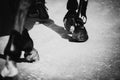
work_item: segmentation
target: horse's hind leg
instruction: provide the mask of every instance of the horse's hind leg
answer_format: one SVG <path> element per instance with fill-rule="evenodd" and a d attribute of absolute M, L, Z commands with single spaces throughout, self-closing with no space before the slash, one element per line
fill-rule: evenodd
<path fill-rule="evenodd" d="M 14 30 L 18 31 L 21 35 L 24 29 L 24 25 L 26 17 L 28 10 L 28 9 L 30 5 L 30 1 L 28 0 L 21 0 L 20 3 L 16 17 L 15 25 L 14 26 Z"/>

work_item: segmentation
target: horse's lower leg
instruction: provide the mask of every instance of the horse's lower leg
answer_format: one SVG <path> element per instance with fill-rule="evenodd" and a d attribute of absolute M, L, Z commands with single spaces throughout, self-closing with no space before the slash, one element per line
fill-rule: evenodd
<path fill-rule="evenodd" d="M 20 47 L 21 48 L 19 43 L 20 42 L 16 40 L 21 39 L 21 35 L 23 31 L 23 28 L 25 20 L 27 13 L 27 8 L 29 7 L 29 3 L 28 1 L 30 0 L 20 0 L 20 3 L 17 13 L 15 20 L 14 30 L 12 31 L 7 45 L 6 46 L 5 51 L 4 49 L 4 53 L 6 57 L 6 61 L 5 66 L 2 71 L 1 74 L 3 77 L 7 77 L 5 76 L 10 77 L 12 77 L 18 74 L 18 70 L 16 65 L 16 61 L 14 61 L 18 59 L 16 58 L 20 58 L 21 51 Z"/>
<path fill-rule="evenodd" d="M 21 0 L 20 3 L 16 17 L 15 25 L 14 26 L 14 30 L 18 31 L 21 35 L 22 34 L 24 27 L 24 25 L 26 17 L 28 10 L 29 5 L 30 6 L 29 0 L 24 1 L 26 0 Z"/>
<path fill-rule="evenodd" d="M 7 44 L 4 50 L 4 55 L 6 56 L 6 60 L 4 68 L 1 73 L 2 76 L 4 77 L 8 76 L 7 77 L 9 76 L 10 77 L 14 76 L 18 74 L 18 71 L 16 65 L 17 58 L 18 60 L 21 54 L 21 50 L 19 44 L 18 46 L 18 42 L 21 36 L 19 32 L 15 31 L 11 33 Z"/>

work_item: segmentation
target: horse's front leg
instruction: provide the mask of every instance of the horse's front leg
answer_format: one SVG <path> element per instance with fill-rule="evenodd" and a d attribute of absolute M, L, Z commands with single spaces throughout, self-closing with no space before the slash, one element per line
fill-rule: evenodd
<path fill-rule="evenodd" d="M 19 8 L 17 16 L 16 15 L 15 29 L 17 31 L 21 34 L 22 41 L 21 45 L 22 43 L 22 50 L 25 51 L 25 56 L 26 60 L 30 61 L 28 62 L 33 62 L 38 60 L 39 58 L 39 56 L 36 50 L 35 48 L 34 50 L 34 46 L 33 41 L 29 35 L 28 31 L 29 30 L 25 29 L 25 24 L 24 26 L 26 18 L 28 12 L 28 8 L 29 8 L 31 4 L 30 0 L 21 0 L 20 4 L 21 2 L 21 4 Z"/>

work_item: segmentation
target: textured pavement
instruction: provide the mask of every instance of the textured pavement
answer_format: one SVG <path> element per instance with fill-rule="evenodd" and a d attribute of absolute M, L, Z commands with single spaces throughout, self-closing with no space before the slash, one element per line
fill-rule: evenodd
<path fill-rule="evenodd" d="M 19 74 L 17 78 L 13 79 L 14 80 L 120 80 L 119 74 L 120 74 L 120 22 L 120 8 L 118 4 L 117 0 L 97 0 L 99 1 L 94 0 L 90 0 L 89 3 L 87 12 L 88 20 L 85 26 L 87 30 L 89 35 L 89 39 L 87 42 L 83 43 L 73 43 L 69 42 L 66 40 L 61 38 L 57 33 L 43 25 L 35 25 L 33 29 L 29 32 L 34 41 L 35 47 L 38 51 L 40 56 L 40 61 L 33 63 L 18 63 Z M 65 7 L 66 1 L 68 0 L 60 0 L 53 1 L 55 0 L 46 0 L 49 9 L 49 13 L 52 19 L 56 21 L 54 22 L 59 25 L 63 26 L 63 24 L 62 20 L 66 12 Z M 8 37 L 1 37 L 0 40 L 0 51 L 2 52 L 7 42 Z M 2 69 L 4 62 L 4 60 L 0 59 L 0 68 Z"/>

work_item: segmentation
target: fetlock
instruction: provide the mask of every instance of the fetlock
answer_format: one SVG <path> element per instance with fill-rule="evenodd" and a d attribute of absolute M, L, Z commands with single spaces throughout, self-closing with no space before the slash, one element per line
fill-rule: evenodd
<path fill-rule="evenodd" d="M 74 26 L 76 17 L 77 17 L 77 14 L 75 10 L 69 10 L 65 16 L 63 20 L 64 24 L 64 26 L 67 32 L 71 33 L 70 28 L 71 30 L 71 26 Z"/>

